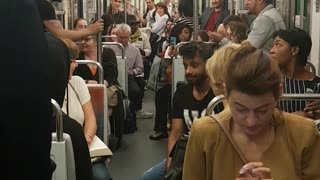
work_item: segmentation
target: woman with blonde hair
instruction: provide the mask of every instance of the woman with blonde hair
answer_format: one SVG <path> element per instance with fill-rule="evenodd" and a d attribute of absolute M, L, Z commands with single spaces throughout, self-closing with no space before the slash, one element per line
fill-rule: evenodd
<path fill-rule="evenodd" d="M 277 109 L 278 101 L 282 91 L 281 71 L 275 61 L 271 61 L 269 56 L 262 51 L 245 44 L 231 54 L 229 59 L 223 69 L 224 92 L 229 108 L 224 111 L 213 118 L 207 116 L 199 119 L 193 123 L 186 150 L 183 173 L 183 180 L 190 180 L 235 179 L 239 180 L 268 179 L 320 179 L 320 160 L 316 158 L 320 148 L 320 135 L 313 121 L 303 117 L 281 111 Z M 230 134 L 230 139 L 234 139 L 235 145 L 231 144 L 226 134 Z M 221 128 L 224 127 L 225 131 Z"/>

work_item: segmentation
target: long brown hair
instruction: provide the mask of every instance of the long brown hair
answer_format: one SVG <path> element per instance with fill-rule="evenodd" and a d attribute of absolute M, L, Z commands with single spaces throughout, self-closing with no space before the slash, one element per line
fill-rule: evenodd
<path fill-rule="evenodd" d="M 269 56 L 261 50 L 258 50 L 250 45 L 249 43 L 244 44 L 237 50 L 232 54 L 231 59 L 226 66 L 226 71 L 224 71 L 224 80 L 226 88 L 226 95 L 228 96 L 232 90 L 236 90 L 249 95 L 261 95 L 269 92 L 273 93 L 277 100 L 281 94 L 280 92 L 281 76 L 281 72 L 276 62 L 271 60 Z"/>

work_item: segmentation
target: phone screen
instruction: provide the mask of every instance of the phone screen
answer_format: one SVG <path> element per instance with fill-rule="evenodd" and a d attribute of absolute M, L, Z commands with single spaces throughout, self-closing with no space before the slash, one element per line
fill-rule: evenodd
<path fill-rule="evenodd" d="M 170 41 L 169 44 L 173 46 L 176 46 L 177 42 L 176 41 L 176 37 L 170 37 Z"/>

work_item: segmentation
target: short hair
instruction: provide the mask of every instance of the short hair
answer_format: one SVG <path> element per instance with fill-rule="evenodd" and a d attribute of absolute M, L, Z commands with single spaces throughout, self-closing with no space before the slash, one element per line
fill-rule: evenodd
<path fill-rule="evenodd" d="M 61 39 L 64 43 L 68 49 L 69 57 L 71 59 L 77 59 L 79 54 L 79 49 L 75 42 L 72 41 L 72 40 L 64 38 L 65 39 Z"/>
<path fill-rule="evenodd" d="M 223 23 L 222 21 L 224 27 L 226 27 L 229 23 L 234 21 L 238 22 L 242 22 L 241 18 L 239 17 L 241 16 L 235 15 L 229 15 L 223 19 Z"/>
<path fill-rule="evenodd" d="M 190 26 L 184 23 L 179 23 L 175 25 L 174 25 L 171 30 L 170 33 L 170 37 L 176 37 L 177 43 L 181 42 L 180 41 L 179 39 L 179 35 L 185 27 L 186 28 L 188 29 L 190 33 L 190 37 L 189 38 L 191 39 L 192 30 L 193 30 Z"/>
<path fill-rule="evenodd" d="M 199 30 L 198 32 L 198 36 L 200 36 L 201 40 L 204 42 L 208 42 L 209 41 L 209 37 L 207 32 L 204 30 Z"/>
<path fill-rule="evenodd" d="M 247 39 L 247 29 L 248 29 L 246 25 L 242 22 L 231 21 L 226 27 L 226 29 L 229 28 L 230 28 L 230 29 L 232 33 L 232 35 L 233 35 L 237 36 L 240 42 L 240 43 L 245 40 Z"/>
<path fill-rule="evenodd" d="M 308 57 L 310 53 L 312 45 L 312 41 L 310 35 L 305 31 L 301 29 L 297 28 L 290 30 L 281 30 L 277 31 L 273 34 L 273 38 L 274 38 L 278 37 L 282 39 L 292 46 L 295 47 L 295 46 L 299 48 L 297 63 L 302 66 L 305 66 L 307 62 Z"/>
<path fill-rule="evenodd" d="M 191 41 L 187 43 L 182 45 L 179 49 L 179 54 L 184 58 L 194 59 L 195 57 L 196 56 L 197 56 L 205 62 L 212 56 L 213 52 L 212 48 L 207 44 L 203 42 L 199 41 Z"/>
<path fill-rule="evenodd" d="M 226 90 L 225 92 L 226 96 L 230 95 L 231 91 L 236 90 L 249 95 L 262 95 L 267 93 L 271 91 L 277 100 L 281 94 L 280 88 L 281 80 L 282 75 L 277 62 L 270 59 L 269 55 L 264 52 L 260 48 L 259 50 L 253 47 L 248 43 L 242 45 L 239 49 L 232 53 L 231 58 L 227 63 L 226 68 L 224 72 L 224 81 Z"/>
<path fill-rule="evenodd" d="M 127 24 L 121 23 L 123 24 L 117 24 L 116 27 L 116 32 L 120 31 L 125 32 L 129 32 L 127 33 L 131 34 L 131 27 Z"/>

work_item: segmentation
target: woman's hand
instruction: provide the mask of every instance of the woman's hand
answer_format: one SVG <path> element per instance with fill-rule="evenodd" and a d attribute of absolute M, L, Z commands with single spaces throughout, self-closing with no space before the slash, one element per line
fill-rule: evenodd
<path fill-rule="evenodd" d="M 93 136 L 86 134 L 85 137 L 86 140 L 88 145 L 90 145 L 91 144 L 93 140 Z"/>
<path fill-rule="evenodd" d="M 271 172 L 270 168 L 264 167 L 262 162 L 250 162 L 242 167 L 239 172 L 240 176 L 235 180 L 272 180 L 271 173 Z"/>
<path fill-rule="evenodd" d="M 306 117 L 314 119 L 319 119 L 320 117 L 320 100 L 314 100 L 316 101 L 309 102 L 308 101 L 304 110 L 305 114 Z"/>

